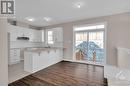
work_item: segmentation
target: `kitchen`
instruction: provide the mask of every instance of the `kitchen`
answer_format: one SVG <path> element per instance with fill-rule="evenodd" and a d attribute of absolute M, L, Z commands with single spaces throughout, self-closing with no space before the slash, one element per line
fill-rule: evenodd
<path fill-rule="evenodd" d="M 29 24 L 14 21 L 10 20 L 9 19 L 8 28 L 8 39 L 9 45 L 8 43 L 9 51 L 9 56 L 8 60 L 9 70 L 9 83 L 15 81 L 24 77 L 47 67 L 61 61 L 63 57 L 63 29 L 60 27 L 49 29 L 38 28 L 31 26 L 27 25 Z"/>
<path fill-rule="evenodd" d="M 129 38 L 130 28 L 130 0 L 2 0 L 1 2 L 0 27 L 0 69 L 0 86 L 98 86 L 130 86 L 130 57 L 130 42 Z"/>

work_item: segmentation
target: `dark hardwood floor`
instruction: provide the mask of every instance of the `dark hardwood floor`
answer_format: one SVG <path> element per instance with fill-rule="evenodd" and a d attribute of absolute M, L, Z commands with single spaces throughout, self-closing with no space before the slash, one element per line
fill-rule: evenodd
<path fill-rule="evenodd" d="M 101 66 L 97 66 L 84 64 L 74 63 L 62 61 L 63 62 L 60 62 L 54 65 L 42 70 L 38 72 L 28 76 L 24 78 L 14 82 L 8 85 L 9 86 L 109 86 L 107 85 L 107 81 L 108 80 L 104 79 L 103 74 L 104 74 L 103 72 L 104 68 Z"/>

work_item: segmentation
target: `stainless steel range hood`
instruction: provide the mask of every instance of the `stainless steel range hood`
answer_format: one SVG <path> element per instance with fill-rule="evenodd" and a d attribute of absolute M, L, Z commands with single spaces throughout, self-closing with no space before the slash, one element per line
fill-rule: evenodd
<path fill-rule="evenodd" d="M 17 37 L 17 40 L 29 40 L 29 37 Z"/>

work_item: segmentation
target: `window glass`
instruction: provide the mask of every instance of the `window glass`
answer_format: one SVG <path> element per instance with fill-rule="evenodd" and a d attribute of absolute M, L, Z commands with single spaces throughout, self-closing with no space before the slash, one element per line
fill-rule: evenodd
<path fill-rule="evenodd" d="M 101 24 L 102 25 L 94 25 L 81 27 L 77 27 L 73 30 L 76 31 L 81 31 L 88 30 L 101 29 L 105 28 L 105 26 Z"/>
<path fill-rule="evenodd" d="M 48 44 L 53 44 L 54 43 L 53 38 L 53 31 L 48 31 Z"/>

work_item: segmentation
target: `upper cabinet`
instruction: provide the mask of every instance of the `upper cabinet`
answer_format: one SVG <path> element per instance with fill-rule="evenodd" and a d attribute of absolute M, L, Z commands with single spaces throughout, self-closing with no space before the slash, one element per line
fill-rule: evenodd
<path fill-rule="evenodd" d="M 52 45 L 58 45 L 59 46 L 63 44 L 63 28 L 59 27 L 55 28 L 49 29 L 46 29 L 46 43 Z"/>
<path fill-rule="evenodd" d="M 54 38 L 54 42 L 57 43 L 62 43 L 63 41 L 63 28 L 59 27 L 57 28 L 53 28 L 54 34 L 53 33 Z"/>
<path fill-rule="evenodd" d="M 42 42 L 42 30 L 34 30 L 33 33 L 33 42 Z"/>
<path fill-rule="evenodd" d="M 17 41 L 17 37 L 28 37 L 29 38 L 29 42 L 42 42 L 42 32 L 39 30 L 35 30 L 23 27 L 16 26 L 10 25 L 8 25 L 8 31 L 10 34 L 10 41 Z"/>

